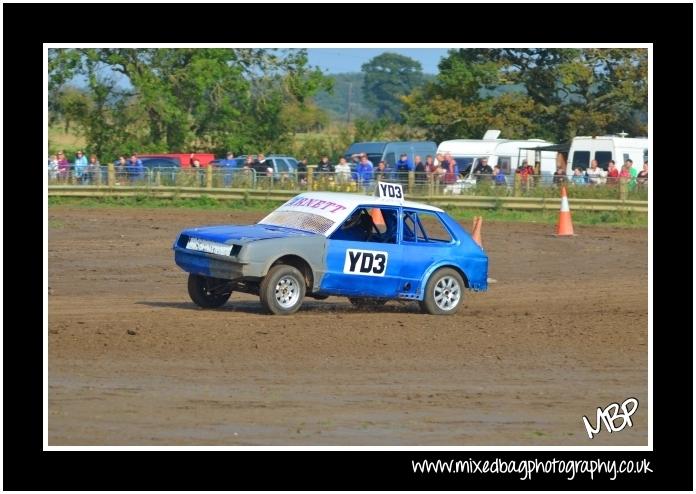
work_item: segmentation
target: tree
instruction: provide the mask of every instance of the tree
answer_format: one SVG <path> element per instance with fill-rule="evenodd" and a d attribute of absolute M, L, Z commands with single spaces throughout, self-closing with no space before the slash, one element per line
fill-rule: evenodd
<path fill-rule="evenodd" d="M 487 128 L 498 128 L 506 138 L 525 138 L 540 137 L 558 141 L 566 140 L 578 135 L 592 135 L 618 132 L 623 129 L 634 135 L 646 134 L 644 116 L 647 112 L 647 49 L 516 49 L 452 49 L 441 62 L 436 80 L 414 91 L 404 99 L 408 123 L 427 128 L 430 138 L 441 140 L 456 138 L 479 138 Z"/>
<path fill-rule="evenodd" d="M 364 74 L 363 91 L 363 97 L 368 104 L 374 105 L 378 117 L 385 117 L 398 122 L 402 120 L 401 113 L 403 106 L 402 97 L 410 93 L 423 82 L 422 65 L 417 61 L 402 55 L 387 52 L 375 57 L 361 66 Z"/>
<path fill-rule="evenodd" d="M 287 105 L 304 106 L 318 90 L 331 87 L 331 81 L 318 70 L 308 67 L 306 50 L 190 48 L 175 49 L 63 49 L 49 50 L 49 90 L 58 88 L 78 75 L 86 77 L 91 95 L 97 103 L 86 120 L 88 141 L 100 149 L 134 146 L 151 151 L 189 151 L 203 148 L 219 152 L 267 147 L 286 138 L 294 123 L 281 119 L 281 110 Z M 127 83 L 116 84 L 116 76 L 124 79 Z"/>

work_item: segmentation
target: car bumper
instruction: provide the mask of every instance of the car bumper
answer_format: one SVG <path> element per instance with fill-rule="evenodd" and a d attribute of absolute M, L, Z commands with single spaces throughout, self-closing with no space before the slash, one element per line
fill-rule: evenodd
<path fill-rule="evenodd" d="M 176 264 L 185 271 L 190 273 L 217 278 L 233 280 L 245 277 L 249 275 L 248 265 L 230 257 L 189 250 L 181 247 L 174 247 L 175 259 Z"/>

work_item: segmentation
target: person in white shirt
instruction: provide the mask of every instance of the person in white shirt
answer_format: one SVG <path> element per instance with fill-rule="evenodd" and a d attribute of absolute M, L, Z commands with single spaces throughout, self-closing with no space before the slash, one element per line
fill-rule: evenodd
<path fill-rule="evenodd" d="M 341 157 L 339 161 L 335 168 L 336 180 L 337 184 L 343 185 L 350 181 L 351 170 L 345 158 Z"/>
<path fill-rule="evenodd" d="M 593 185 L 597 185 L 604 184 L 606 181 L 607 172 L 600 168 L 598 164 L 597 160 L 592 160 L 590 167 L 586 170 L 586 174 L 588 178 L 589 183 Z"/>

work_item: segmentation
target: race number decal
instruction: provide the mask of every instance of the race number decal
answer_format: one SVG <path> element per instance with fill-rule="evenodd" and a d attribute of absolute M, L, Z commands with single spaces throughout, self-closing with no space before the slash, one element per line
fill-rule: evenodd
<path fill-rule="evenodd" d="M 375 196 L 382 197 L 400 200 L 404 199 L 403 189 L 402 185 L 396 183 L 378 182 L 378 185 L 375 191 Z"/>
<path fill-rule="evenodd" d="M 346 253 L 343 272 L 349 274 L 373 276 L 377 276 L 381 277 L 385 275 L 388 259 L 388 253 L 383 251 L 376 251 L 353 249 L 348 249 Z"/>

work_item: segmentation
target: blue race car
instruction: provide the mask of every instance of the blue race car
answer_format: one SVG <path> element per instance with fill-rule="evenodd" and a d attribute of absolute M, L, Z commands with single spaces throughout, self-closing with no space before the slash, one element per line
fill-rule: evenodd
<path fill-rule="evenodd" d="M 292 314 L 300 308 L 306 295 L 320 300 L 332 296 L 347 296 L 355 306 L 376 307 L 391 299 L 417 300 L 425 313 L 446 315 L 455 314 L 462 300 L 464 289 L 484 292 L 487 288 L 488 257 L 483 250 L 459 224 L 439 208 L 405 200 L 401 185 L 379 182 L 374 196 L 341 193 L 307 192 L 294 197 L 254 225 L 231 225 L 198 227 L 181 231 L 173 245 L 175 263 L 188 273 L 188 292 L 194 303 L 205 308 L 219 307 L 226 303 L 234 291 L 259 295 L 262 305 L 272 314 Z"/>

